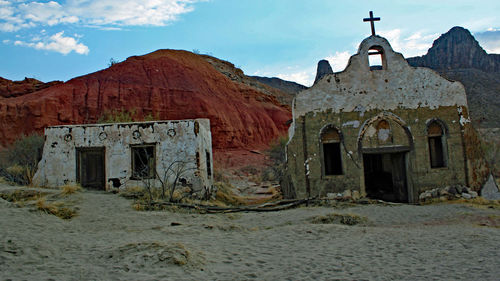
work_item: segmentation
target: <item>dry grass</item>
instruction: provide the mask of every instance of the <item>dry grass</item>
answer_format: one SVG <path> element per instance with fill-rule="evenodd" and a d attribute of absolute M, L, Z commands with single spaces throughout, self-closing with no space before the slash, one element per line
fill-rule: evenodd
<path fill-rule="evenodd" d="M 65 195 L 70 195 L 78 192 L 82 190 L 82 187 L 79 185 L 65 185 L 60 187 L 61 190 L 61 194 L 67 196 Z"/>
<path fill-rule="evenodd" d="M 0 194 L 0 198 L 10 202 L 15 203 L 19 205 L 23 205 L 28 201 L 32 201 L 37 199 L 47 194 L 33 189 L 29 189 L 25 190 L 21 189 L 20 190 L 10 191 L 1 192 Z"/>
<path fill-rule="evenodd" d="M 63 202 L 47 202 L 45 197 L 41 197 L 36 201 L 35 205 L 37 209 L 48 214 L 51 214 L 63 219 L 69 219 L 73 218 L 76 214 L 76 210 L 66 207 Z"/>
<path fill-rule="evenodd" d="M 475 197 L 477 198 L 469 199 L 460 198 L 456 199 L 438 198 L 433 198 L 424 202 L 421 202 L 420 205 L 439 204 L 439 203 L 450 204 L 462 204 L 474 207 L 481 208 L 485 208 L 500 209 L 500 200 L 488 200 L 482 197 Z"/>
<path fill-rule="evenodd" d="M 128 187 L 123 190 L 120 191 L 119 194 L 121 196 L 128 199 L 136 199 L 143 198 L 146 193 L 145 189 L 143 187 L 135 186 L 131 186 L 133 187 Z"/>
<path fill-rule="evenodd" d="M 240 196 L 234 194 L 232 190 L 232 186 L 229 184 L 221 182 L 219 182 L 214 184 L 214 187 L 215 185 L 217 189 L 216 196 L 216 201 L 218 201 L 224 204 L 232 206 L 239 206 L 248 204 L 246 199 Z"/>
<path fill-rule="evenodd" d="M 352 214 L 341 214 L 331 213 L 333 214 L 328 214 L 324 216 L 316 216 L 311 218 L 311 222 L 315 224 L 339 224 L 350 225 L 350 226 L 359 224 L 367 222 L 367 218 Z"/>

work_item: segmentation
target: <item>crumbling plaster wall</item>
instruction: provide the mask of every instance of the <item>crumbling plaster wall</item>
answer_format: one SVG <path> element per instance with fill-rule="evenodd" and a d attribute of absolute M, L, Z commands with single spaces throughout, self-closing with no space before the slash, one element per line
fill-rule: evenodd
<path fill-rule="evenodd" d="M 206 163 L 206 150 L 212 158 L 212 149 L 209 119 L 196 119 L 194 120 L 164 121 L 107 124 L 77 125 L 48 127 L 45 131 L 45 143 L 42 158 L 38 165 L 38 170 L 34 178 L 35 184 L 46 186 L 60 186 L 66 184 L 76 183 L 77 179 L 76 162 L 76 148 L 99 147 L 105 147 L 105 167 L 106 189 L 112 188 L 112 184 L 108 180 L 114 178 L 120 180 L 121 188 L 133 186 L 142 186 L 142 181 L 132 180 L 131 153 L 130 145 L 155 144 L 156 156 L 155 162 L 158 174 L 163 175 L 164 170 L 174 161 L 185 161 L 189 171 L 185 177 L 188 183 L 192 184 L 194 191 L 198 191 L 212 186 L 211 176 L 207 175 Z"/>
<path fill-rule="evenodd" d="M 386 39 L 378 36 L 370 36 L 361 43 L 357 54 L 351 57 L 348 65 L 343 72 L 327 75 L 312 87 L 298 94 L 293 103 L 293 122 L 289 132 L 290 139 L 287 148 L 287 173 L 285 191 L 285 197 L 325 196 L 329 192 L 341 192 L 347 189 L 359 190 L 364 194 L 364 176 L 361 146 L 381 147 L 388 146 L 411 146 L 407 158 L 407 178 L 412 198 L 418 198 L 419 192 L 444 184 L 465 184 L 470 173 L 465 159 L 466 155 L 463 133 L 467 134 L 466 128 L 470 127 L 465 90 L 461 83 L 448 81 L 432 70 L 425 68 L 414 68 L 408 65 L 402 55 L 393 51 Z M 328 176 L 322 175 L 321 168 L 322 162 L 320 136 L 321 129 L 328 125 L 333 125 L 342 133 L 341 154 L 344 175 Z M 435 119 L 441 120 L 446 127 L 447 168 L 430 168 L 427 134 L 427 123 Z M 392 131 L 392 143 L 374 142 L 364 135 L 369 135 L 375 120 L 389 120 Z M 381 46 L 384 51 L 383 70 L 370 70 L 368 59 L 368 50 L 373 46 Z"/>

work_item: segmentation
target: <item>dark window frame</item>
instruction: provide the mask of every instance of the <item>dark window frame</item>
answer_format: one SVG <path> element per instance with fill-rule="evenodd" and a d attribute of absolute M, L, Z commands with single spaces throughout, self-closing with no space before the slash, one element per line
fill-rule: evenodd
<path fill-rule="evenodd" d="M 131 175 L 130 179 L 135 180 L 153 179 L 156 178 L 156 144 L 139 144 L 137 145 L 130 145 L 131 159 Z M 136 171 L 138 165 L 149 166 L 147 170 L 144 175 L 140 175 L 141 171 Z M 146 155 L 141 157 L 142 152 L 146 153 Z M 148 151 L 148 149 L 152 149 L 152 153 Z M 137 160 L 141 163 L 136 163 Z M 150 163 L 145 163 L 146 160 Z"/>
<path fill-rule="evenodd" d="M 207 175 L 209 179 L 212 177 L 212 173 L 211 160 L 211 155 L 208 150 L 205 150 L 206 154 L 206 165 Z"/>
<path fill-rule="evenodd" d="M 444 168 L 448 167 L 448 163 L 447 158 L 448 158 L 447 149 L 446 128 L 441 123 L 436 120 L 431 121 L 433 122 L 428 123 L 427 128 L 427 142 L 429 153 L 429 164 L 432 169 Z M 439 132 L 430 132 L 432 126 L 438 126 L 440 130 Z"/>
<path fill-rule="evenodd" d="M 333 126 L 329 126 L 322 130 L 320 141 L 321 162 L 322 170 L 322 175 L 326 177 L 344 175 L 342 156 L 342 136 L 340 130 L 339 130 Z M 329 139 L 325 139 L 325 137 L 333 132 L 333 138 Z"/>

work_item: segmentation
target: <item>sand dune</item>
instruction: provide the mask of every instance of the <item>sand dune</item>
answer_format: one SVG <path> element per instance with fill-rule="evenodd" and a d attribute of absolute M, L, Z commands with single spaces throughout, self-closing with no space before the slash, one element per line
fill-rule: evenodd
<path fill-rule="evenodd" d="M 421 206 L 399 205 L 390 206 L 376 205 L 359 205 L 346 208 L 306 207 L 271 213 L 201 214 L 182 212 L 137 212 L 131 208 L 132 201 L 107 193 L 86 191 L 73 195 L 79 215 L 69 221 L 34 210 L 31 206 L 19 207 L 0 198 L 0 280 L 355 280 L 497 280 L 500 275 L 500 210 L 476 208 L 459 204 L 448 204 Z M 366 219 L 362 223 L 352 226 L 339 223 L 315 224 L 311 223 L 313 217 L 331 214 L 354 214 Z M 0 186 L 0 190 L 13 187 Z"/>

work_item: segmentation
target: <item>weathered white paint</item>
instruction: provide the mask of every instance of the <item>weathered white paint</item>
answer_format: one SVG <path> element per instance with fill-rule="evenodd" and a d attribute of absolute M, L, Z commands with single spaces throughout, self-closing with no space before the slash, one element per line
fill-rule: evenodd
<path fill-rule="evenodd" d="M 379 36 L 370 36 L 361 43 L 357 54 L 351 57 L 348 65 L 344 71 L 325 76 L 309 89 L 303 91 L 296 96 L 293 106 L 294 119 L 304 115 L 309 112 L 322 112 L 328 109 L 336 113 L 341 112 L 359 112 L 362 117 L 364 112 L 377 109 L 392 110 L 399 108 L 413 109 L 426 107 L 432 109 L 436 109 L 441 106 L 467 106 L 465 91 L 461 83 L 448 81 L 432 70 L 427 68 L 417 68 L 411 67 L 400 53 L 394 52 L 386 39 Z M 374 46 L 381 46 L 384 51 L 384 70 L 370 70 L 368 58 L 368 50 Z"/>
<path fill-rule="evenodd" d="M 132 180 L 131 163 L 132 159 L 130 146 L 141 144 L 154 144 L 156 152 L 156 168 L 160 176 L 173 161 L 185 161 L 189 170 L 184 177 L 192 187 L 195 193 L 212 187 L 212 175 L 207 175 L 207 166 L 206 151 L 211 158 L 209 170 L 213 172 L 212 144 L 211 142 L 210 123 L 208 119 L 195 119 L 193 120 L 163 121 L 124 123 L 57 126 L 45 128 L 45 142 L 42 159 L 39 163 L 37 172 L 34 178 L 34 184 L 45 186 L 59 186 L 77 182 L 76 160 L 76 148 L 105 147 L 105 167 L 106 189 L 112 188 L 112 184 L 108 180 L 114 178 L 119 179 L 121 184 L 120 188 L 132 186 L 142 186 L 142 181 Z"/>
<path fill-rule="evenodd" d="M 366 111 L 379 110 L 389 111 L 399 108 L 413 109 L 420 108 L 436 109 L 442 106 L 456 106 L 460 112 L 462 106 L 468 107 L 464 86 L 460 83 L 446 80 L 436 72 L 428 68 L 418 67 L 411 67 L 400 53 L 394 52 L 388 41 L 384 38 L 376 35 L 367 38 L 361 43 L 357 53 L 350 58 L 348 65 L 344 71 L 325 76 L 310 88 L 299 93 L 294 99 L 292 105 L 293 120 L 288 133 L 290 142 L 294 136 L 297 119 L 308 113 L 316 113 L 330 110 L 335 113 L 344 112 L 359 112 L 359 116 L 363 117 Z M 384 70 L 370 70 L 368 52 L 372 46 L 381 46 L 384 52 Z M 464 118 L 461 123 L 465 124 L 468 120 Z"/>
<path fill-rule="evenodd" d="M 342 124 L 342 127 L 346 127 L 351 126 L 354 128 L 358 128 L 360 124 L 361 123 L 357 120 L 351 120 L 353 121 L 349 121 Z"/>

